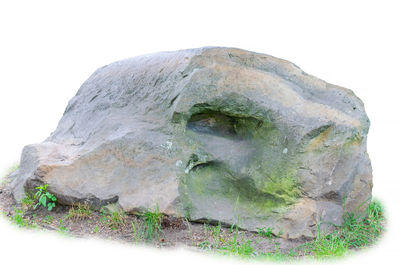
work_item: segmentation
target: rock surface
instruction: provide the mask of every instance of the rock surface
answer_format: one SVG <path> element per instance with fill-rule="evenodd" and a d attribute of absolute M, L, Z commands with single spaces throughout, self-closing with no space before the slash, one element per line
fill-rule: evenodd
<path fill-rule="evenodd" d="M 165 214 L 186 217 L 194 221 L 219 221 L 227 225 L 235 223 L 245 229 L 252 230 L 263 227 L 273 227 L 276 234 L 281 230 L 286 238 L 315 237 L 318 220 L 323 222 L 322 229 L 328 229 L 328 223 L 340 224 L 344 211 L 361 211 L 366 204 L 360 206 L 371 197 L 372 181 L 371 165 L 366 150 L 366 144 L 369 122 L 362 103 L 350 90 L 330 84 L 307 74 L 290 62 L 267 55 L 231 48 L 204 48 L 152 54 L 124 60 L 102 67 L 89 77 L 69 103 L 57 128 L 43 143 L 26 146 L 23 150 L 19 169 L 12 184 L 15 200 L 21 200 L 25 195 L 25 191 L 46 183 L 62 204 L 70 204 L 86 201 L 97 207 L 117 202 L 124 211 L 133 213 L 158 208 Z"/>

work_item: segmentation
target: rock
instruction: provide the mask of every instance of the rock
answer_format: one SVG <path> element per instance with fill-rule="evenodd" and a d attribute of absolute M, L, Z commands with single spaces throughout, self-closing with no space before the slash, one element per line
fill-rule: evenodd
<path fill-rule="evenodd" d="M 194 221 L 211 221 L 229 225 L 235 223 L 244 229 L 253 230 L 263 227 L 273 227 L 276 234 L 281 230 L 286 238 L 315 237 L 318 222 L 341 224 L 344 211 L 362 211 L 371 195 L 372 183 L 371 165 L 366 150 L 366 145 L 369 122 L 362 103 L 350 90 L 330 84 L 307 74 L 290 62 L 267 55 L 231 48 L 207 48 L 158 53 L 124 60 L 102 67 L 89 77 L 69 103 L 57 128 L 43 143 L 26 146 L 23 150 L 18 175 L 12 184 L 15 198 L 20 201 L 27 190 L 43 184 L 49 184 L 49 190 L 56 195 L 60 203 L 69 205 L 79 202 L 88 202 L 97 207 L 117 202 L 125 212 L 134 213 L 158 208 L 162 213 L 176 217 L 186 217 Z"/>

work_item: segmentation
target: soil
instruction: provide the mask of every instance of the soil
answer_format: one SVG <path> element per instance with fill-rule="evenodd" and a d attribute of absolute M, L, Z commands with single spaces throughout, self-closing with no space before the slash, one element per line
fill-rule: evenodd
<path fill-rule="evenodd" d="M 51 230 L 60 232 L 60 227 L 64 226 L 69 236 L 84 238 L 95 238 L 118 241 L 135 244 L 136 243 L 132 222 L 140 223 L 141 219 L 137 216 L 133 215 L 125 215 L 125 224 L 115 228 L 111 228 L 104 220 L 104 214 L 99 211 L 93 211 L 90 217 L 81 219 L 71 219 L 67 217 L 69 211 L 72 206 L 58 205 L 51 211 L 49 211 L 43 207 L 39 207 L 35 210 L 31 209 L 25 211 L 24 217 L 29 220 L 29 224 L 34 224 L 37 228 L 45 230 Z M 202 223 L 188 222 L 181 218 L 175 218 L 168 216 L 164 216 L 162 224 L 163 234 L 149 244 L 159 248 L 184 247 L 194 250 L 202 250 L 201 245 L 204 245 L 204 241 L 213 242 L 212 230 L 212 225 L 208 224 L 209 229 L 205 229 L 205 225 Z M 275 252 L 278 247 L 281 253 L 289 253 L 291 249 L 294 249 L 305 242 L 301 240 L 287 240 L 275 237 L 273 239 L 262 237 L 256 233 L 247 231 L 240 231 L 240 238 L 243 242 L 252 241 L 257 253 Z M 6 177 L 0 185 L 0 212 L 9 218 L 15 215 L 15 207 L 21 207 L 21 205 L 17 205 L 9 188 L 9 181 Z M 221 238 L 228 239 L 233 237 L 229 227 L 221 227 Z"/>

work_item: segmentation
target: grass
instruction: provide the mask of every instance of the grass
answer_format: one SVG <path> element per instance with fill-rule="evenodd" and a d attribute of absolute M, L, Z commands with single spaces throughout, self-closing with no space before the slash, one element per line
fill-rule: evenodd
<path fill-rule="evenodd" d="M 281 232 L 276 235 L 272 227 L 261 228 L 254 234 L 249 237 L 249 232 L 241 231 L 238 225 L 232 225 L 230 229 L 223 229 L 220 222 L 216 225 L 204 224 L 203 233 L 204 239 L 201 243 L 196 243 L 195 235 L 191 229 L 190 221 L 186 220 L 188 232 L 192 241 L 192 245 L 204 250 L 224 255 L 229 255 L 247 259 L 282 261 L 291 261 L 304 258 L 326 259 L 345 256 L 357 249 L 367 248 L 376 242 L 384 231 L 385 219 L 383 205 L 374 199 L 363 214 L 346 213 L 343 217 L 343 225 L 339 226 L 331 233 L 323 234 L 320 228 L 321 224 L 317 225 L 318 230 L 317 237 L 313 240 L 288 251 L 283 252 L 280 247 L 279 239 Z M 164 216 L 156 207 L 156 211 L 147 211 L 132 219 L 131 226 L 135 243 L 154 243 L 158 240 L 165 238 L 162 224 Z M 13 214 L 8 217 L 14 224 L 20 227 L 29 228 L 42 224 L 54 224 L 58 232 L 64 235 L 69 235 L 69 231 L 62 219 L 56 220 L 52 215 L 48 215 L 39 222 L 34 221 L 36 213 L 31 220 L 25 216 L 26 209 L 31 209 L 36 202 L 28 193 L 21 208 L 14 207 Z M 125 229 L 129 218 L 120 208 L 108 212 L 103 208 L 100 213 L 101 221 L 113 230 Z M 71 208 L 65 218 L 73 220 L 81 220 L 90 218 L 93 213 L 88 204 L 78 204 Z M 266 243 L 266 239 L 272 244 L 272 250 L 267 251 L 260 248 L 260 242 Z M 91 230 L 95 233 L 101 233 L 100 228 L 98 224 Z M 97 214 L 89 220 L 96 221 Z"/>
<path fill-rule="evenodd" d="M 347 213 L 344 217 L 344 224 L 331 233 L 325 235 L 321 235 L 320 228 L 317 238 L 311 242 L 307 243 L 300 247 L 300 250 L 306 255 L 318 258 L 340 257 L 346 255 L 351 249 L 360 248 L 364 248 L 372 245 L 377 241 L 384 230 L 383 223 L 384 222 L 383 207 L 381 203 L 375 200 L 368 205 L 366 217 L 362 218 L 361 215 L 357 216 L 353 213 Z"/>
<path fill-rule="evenodd" d="M 246 239 L 243 231 L 239 231 L 239 227 L 236 225 L 231 225 L 230 233 L 226 234 L 222 231 L 220 222 L 218 225 L 213 227 L 206 224 L 204 224 L 204 234 L 207 239 L 199 243 L 198 247 L 204 250 L 211 251 L 224 255 L 232 255 L 247 259 L 258 255 L 255 249 L 255 242 L 249 239 Z"/>
<path fill-rule="evenodd" d="M 65 228 L 64 221 L 61 219 L 59 219 L 59 223 L 58 232 L 59 233 L 62 235 L 67 236 L 69 235 L 69 230 L 66 226 Z"/>
<path fill-rule="evenodd" d="M 132 227 L 134 234 L 135 242 L 143 241 L 148 242 L 154 241 L 154 239 L 159 240 L 164 234 L 162 227 L 163 214 L 159 211 L 158 206 L 154 212 L 150 211 L 145 212 L 139 216 L 143 222 L 132 222 Z"/>
<path fill-rule="evenodd" d="M 272 239 L 274 235 L 273 233 L 273 229 L 271 227 L 265 228 L 265 227 L 263 228 L 259 228 L 258 231 L 258 235 L 262 237 L 265 237 L 269 239 Z"/>
<path fill-rule="evenodd" d="M 54 217 L 49 215 L 48 216 L 47 215 L 43 221 L 44 223 L 48 224 L 52 224 L 52 223 L 54 219 Z"/>
<path fill-rule="evenodd" d="M 85 203 L 84 204 L 78 203 L 70 209 L 67 215 L 67 218 L 73 220 L 77 221 L 78 220 L 88 219 L 92 215 L 92 211 L 89 204 Z"/>
<path fill-rule="evenodd" d="M 32 193 L 27 192 L 25 198 L 24 197 L 21 201 L 22 207 L 25 211 L 29 210 L 33 210 L 35 206 L 37 201 L 35 200 L 34 195 L 30 194 Z"/>
<path fill-rule="evenodd" d="M 102 216 L 101 221 L 109 226 L 112 230 L 116 230 L 120 228 L 126 224 L 126 214 L 120 209 L 116 209 L 108 213 L 104 208 L 101 209 L 101 214 Z"/>
<path fill-rule="evenodd" d="M 372 245 L 377 241 L 384 230 L 383 224 L 385 220 L 383 212 L 382 204 L 374 199 L 367 208 L 366 217 L 364 213 L 357 216 L 353 213 L 346 213 L 343 218 L 343 226 L 337 226 L 335 231 L 324 235 L 321 232 L 319 223 L 317 238 L 285 253 L 281 252 L 279 243 L 273 233 L 273 228 L 265 228 L 259 229 L 257 233 L 259 237 L 268 238 L 275 246 L 275 251 L 257 253 L 256 246 L 258 242 L 251 240 L 245 238 L 243 233 L 238 230 L 238 226 L 232 226 L 230 231 L 232 235 L 226 235 L 221 232 L 221 223 L 213 228 L 204 223 L 204 233 L 207 239 L 197 245 L 198 247 L 205 250 L 212 251 L 226 255 L 231 255 L 238 256 L 242 258 L 249 258 L 253 257 L 269 259 L 276 261 L 286 261 L 306 257 L 322 259 L 345 256 L 353 250 L 368 247 Z"/>

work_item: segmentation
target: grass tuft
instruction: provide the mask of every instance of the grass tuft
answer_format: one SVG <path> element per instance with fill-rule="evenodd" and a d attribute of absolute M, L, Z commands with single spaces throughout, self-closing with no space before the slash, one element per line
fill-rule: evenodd
<path fill-rule="evenodd" d="M 113 230 L 116 230 L 123 227 L 126 223 L 126 219 L 127 217 L 125 213 L 120 209 L 119 208 L 114 210 L 109 213 L 103 208 L 102 208 L 101 212 L 102 216 L 103 216 L 101 220 L 106 224 Z"/>
<path fill-rule="evenodd" d="M 164 217 L 157 207 L 154 212 L 150 211 L 145 212 L 139 215 L 139 219 L 135 220 L 131 223 L 134 236 L 134 239 L 137 245 L 140 242 L 146 242 L 146 243 L 155 241 L 154 239 L 160 240 L 162 236 L 165 236 L 162 227 L 162 222 Z"/>
<path fill-rule="evenodd" d="M 68 220 L 69 219 L 76 220 L 81 220 L 90 218 L 91 214 L 92 216 L 92 211 L 89 204 L 85 203 L 84 204 L 78 203 L 70 209 L 67 215 Z"/>
<path fill-rule="evenodd" d="M 26 196 L 21 201 L 22 207 L 24 211 L 33 210 L 35 206 L 36 202 L 36 201 L 34 197 L 35 196 L 28 192 L 26 192 Z"/>

